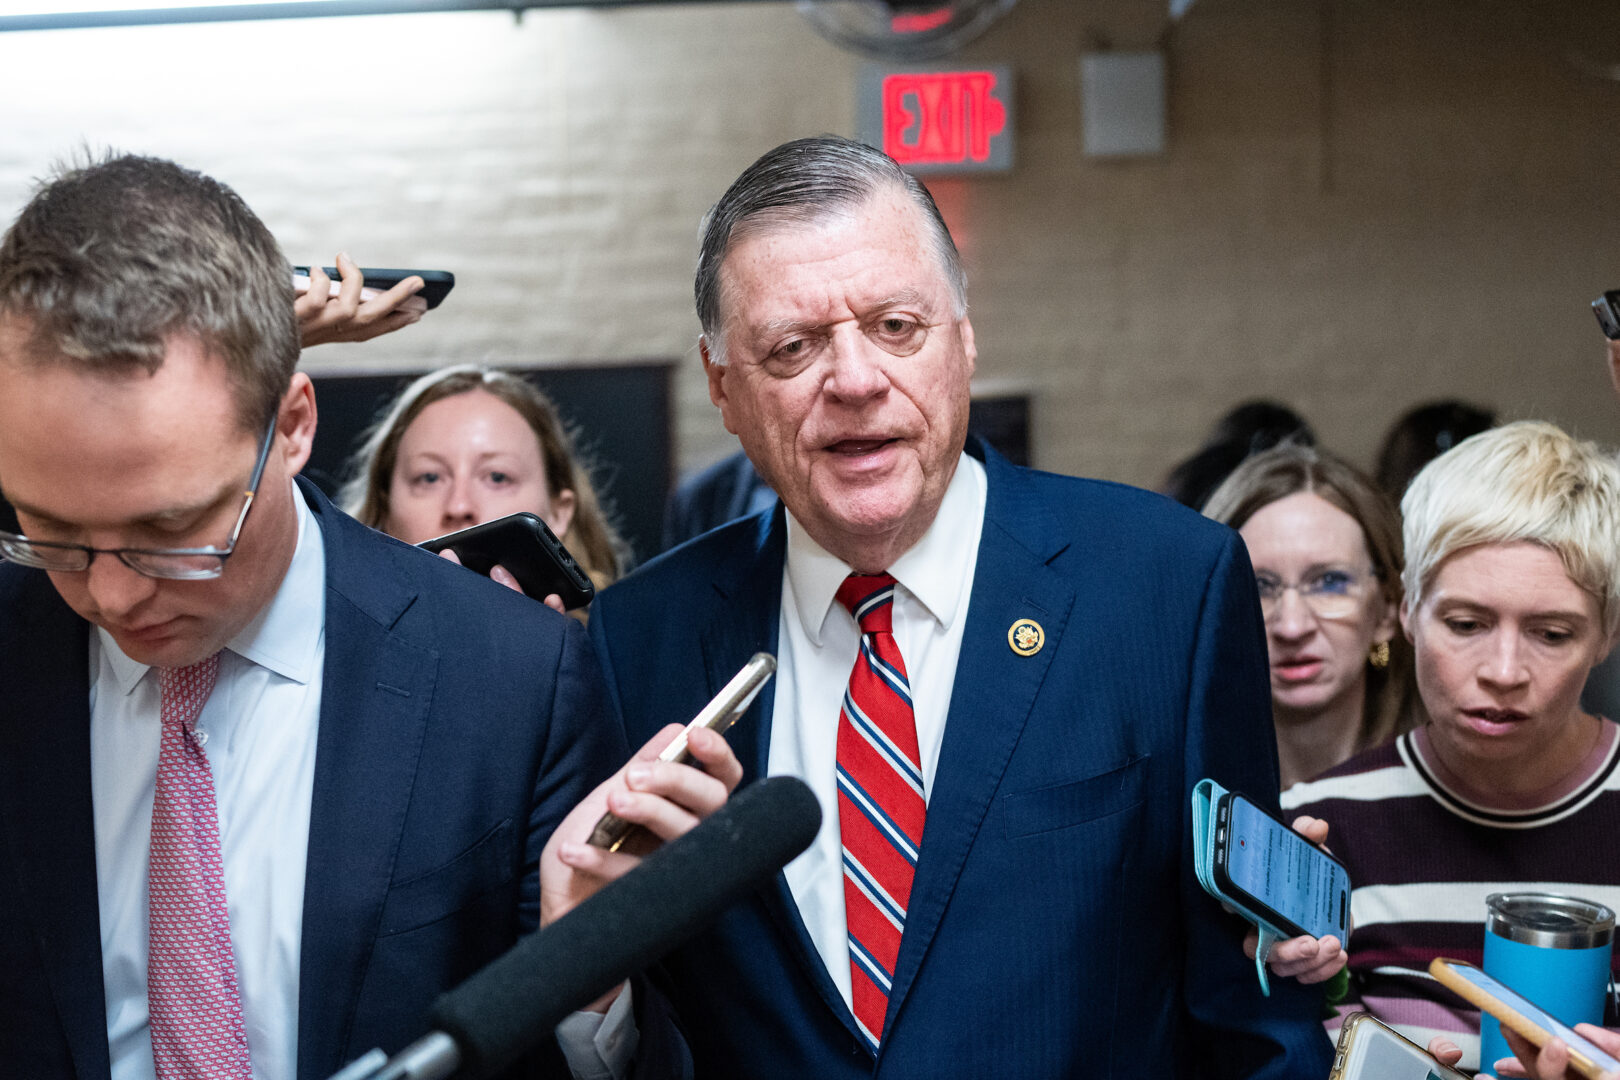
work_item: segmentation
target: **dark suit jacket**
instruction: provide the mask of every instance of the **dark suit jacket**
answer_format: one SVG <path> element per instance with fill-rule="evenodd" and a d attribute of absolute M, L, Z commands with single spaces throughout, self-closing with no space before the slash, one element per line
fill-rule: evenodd
<path fill-rule="evenodd" d="M 425 1032 L 426 1009 L 435 997 L 502 952 L 538 921 L 537 863 L 544 842 L 566 811 L 625 758 L 622 736 L 605 716 L 596 664 L 580 627 L 526 598 L 360 526 L 305 483 L 303 490 L 323 534 L 326 558 L 325 657 L 307 868 L 300 975 L 298 1077 L 319 1080 L 375 1045 L 391 1052 Z M 0 563 L 0 1075 L 31 1080 L 105 1080 L 108 1070 L 89 763 L 87 625 L 64 605 L 43 573 Z"/>
<path fill-rule="evenodd" d="M 1246 553 L 1234 533 L 1149 492 L 1018 469 L 971 443 L 987 463 L 988 503 L 959 662 L 880 1054 L 872 1058 L 813 946 L 782 877 L 668 960 L 665 975 L 700 1077 L 1097 1077 L 1323 1077 L 1332 1065 L 1317 993 L 1278 979 L 1266 1000 L 1240 947 L 1245 927 L 1202 892 L 1194 879 L 1189 792 L 1206 775 L 1273 805 L 1278 784 L 1261 618 Z M 689 718 L 757 649 L 776 650 L 785 543 L 781 508 L 722 528 L 651 563 L 598 598 L 589 624 L 613 701 L 635 745 L 667 721 Z M 766 767 L 774 701 L 769 688 L 729 736 L 750 779 Z M 1008 629 L 1024 617 L 1041 623 L 1045 647 L 1027 658 L 1011 650 Z"/>
<path fill-rule="evenodd" d="M 682 479 L 666 503 L 661 550 L 667 550 L 723 524 L 769 506 L 776 496 L 741 450 L 716 463 Z"/>

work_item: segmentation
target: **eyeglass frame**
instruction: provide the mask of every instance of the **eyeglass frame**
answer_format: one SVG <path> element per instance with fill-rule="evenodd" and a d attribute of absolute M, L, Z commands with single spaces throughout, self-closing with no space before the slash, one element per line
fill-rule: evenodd
<path fill-rule="evenodd" d="M 58 551 L 77 551 L 85 553 L 84 565 L 76 569 L 53 568 L 33 565 L 0 551 L 0 561 L 8 561 L 54 573 L 87 573 L 98 554 L 116 555 L 125 566 L 142 576 L 158 580 L 200 581 L 215 580 L 223 575 L 226 559 L 234 552 L 246 520 L 256 497 L 274 440 L 279 414 L 278 410 L 271 416 L 260 447 L 255 466 L 244 493 L 244 501 L 226 545 L 222 548 L 213 546 L 188 548 L 148 548 L 130 547 L 106 549 L 79 544 L 33 540 L 24 535 L 0 530 L 0 541 L 20 542 L 32 548 L 45 548 Z M 218 568 L 177 576 L 154 574 L 134 564 L 126 556 L 131 554 L 163 557 L 172 556 L 211 556 L 219 558 Z"/>
<path fill-rule="evenodd" d="M 1318 610 L 1310 597 L 1320 594 L 1304 591 L 1305 582 L 1277 583 L 1278 591 L 1274 599 L 1268 601 L 1261 588 L 1261 573 L 1257 571 L 1255 575 L 1258 596 L 1264 620 L 1269 621 L 1287 592 L 1294 591 L 1315 617 L 1333 620 L 1348 618 L 1353 614 L 1353 610 L 1335 614 L 1324 613 Z M 1376 566 L 1368 565 L 1364 571 L 1351 571 L 1348 567 L 1336 566 L 1323 567 L 1314 572 L 1319 575 L 1331 572 L 1353 574 L 1352 585 L 1359 586 L 1365 582 L 1380 584 L 1382 579 Z M 1362 597 L 1350 597 L 1358 601 Z"/>

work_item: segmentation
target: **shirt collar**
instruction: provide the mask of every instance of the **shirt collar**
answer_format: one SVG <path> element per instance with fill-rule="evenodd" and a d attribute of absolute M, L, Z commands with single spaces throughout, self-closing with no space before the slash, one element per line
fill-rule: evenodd
<path fill-rule="evenodd" d="M 298 521 L 298 535 L 294 555 L 274 598 L 227 646 L 231 651 L 291 681 L 306 685 L 316 673 L 324 627 L 325 571 L 324 546 L 319 529 L 296 482 L 291 488 Z M 128 657 L 108 632 L 97 627 L 98 642 L 109 660 L 119 692 L 128 695 L 151 668 Z"/>
<path fill-rule="evenodd" d="M 942 627 L 949 627 L 965 605 L 965 586 L 976 558 L 986 502 L 986 479 L 983 464 L 963 453 L 932 524 L 922 538 L 887 569 Z M 817 543 L 789 510 L 786 565 L 786 575 L 804 633 L 811 642 L 820 646 L 823 625 L 835 602 L 837 590 L 853 568 Z"/>

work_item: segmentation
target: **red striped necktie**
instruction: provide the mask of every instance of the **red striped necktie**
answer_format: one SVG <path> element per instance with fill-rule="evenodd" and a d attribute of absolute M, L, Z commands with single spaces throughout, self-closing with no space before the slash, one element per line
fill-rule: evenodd
<path fill-rule="evenodd" d="M 891 629 L 895 578 L 884 575 L 850 575 L 839 588 L 837 598 L 855 617 L 861 629 L 860 644 L 840 710 L 836 756 L 839 810 L 854 1015 L 860 1029 L 874 1053 L 880 1043 L 924 826 L 925 802 L 917 735 L 907 671 Z"/>

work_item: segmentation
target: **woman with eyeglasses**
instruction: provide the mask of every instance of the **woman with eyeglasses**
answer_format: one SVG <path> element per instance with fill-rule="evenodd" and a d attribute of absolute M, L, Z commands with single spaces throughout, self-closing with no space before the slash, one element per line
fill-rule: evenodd
<path fill-rule="evenodd" d="M 1312 447 L 1289 443 L 1249 457 L 1211 496 L 1204 513 L 1238 530 L 1246 544 L 1254 570 L 1267 634 L 1273 705 L 1282 787 L 1305 781 L 1412 726 L 1414 702 L 1411 650 L 1396 632 L 1402 565 L 1400 522 L 1393 506 L 1369 479 L 1349 465 Z"/>

